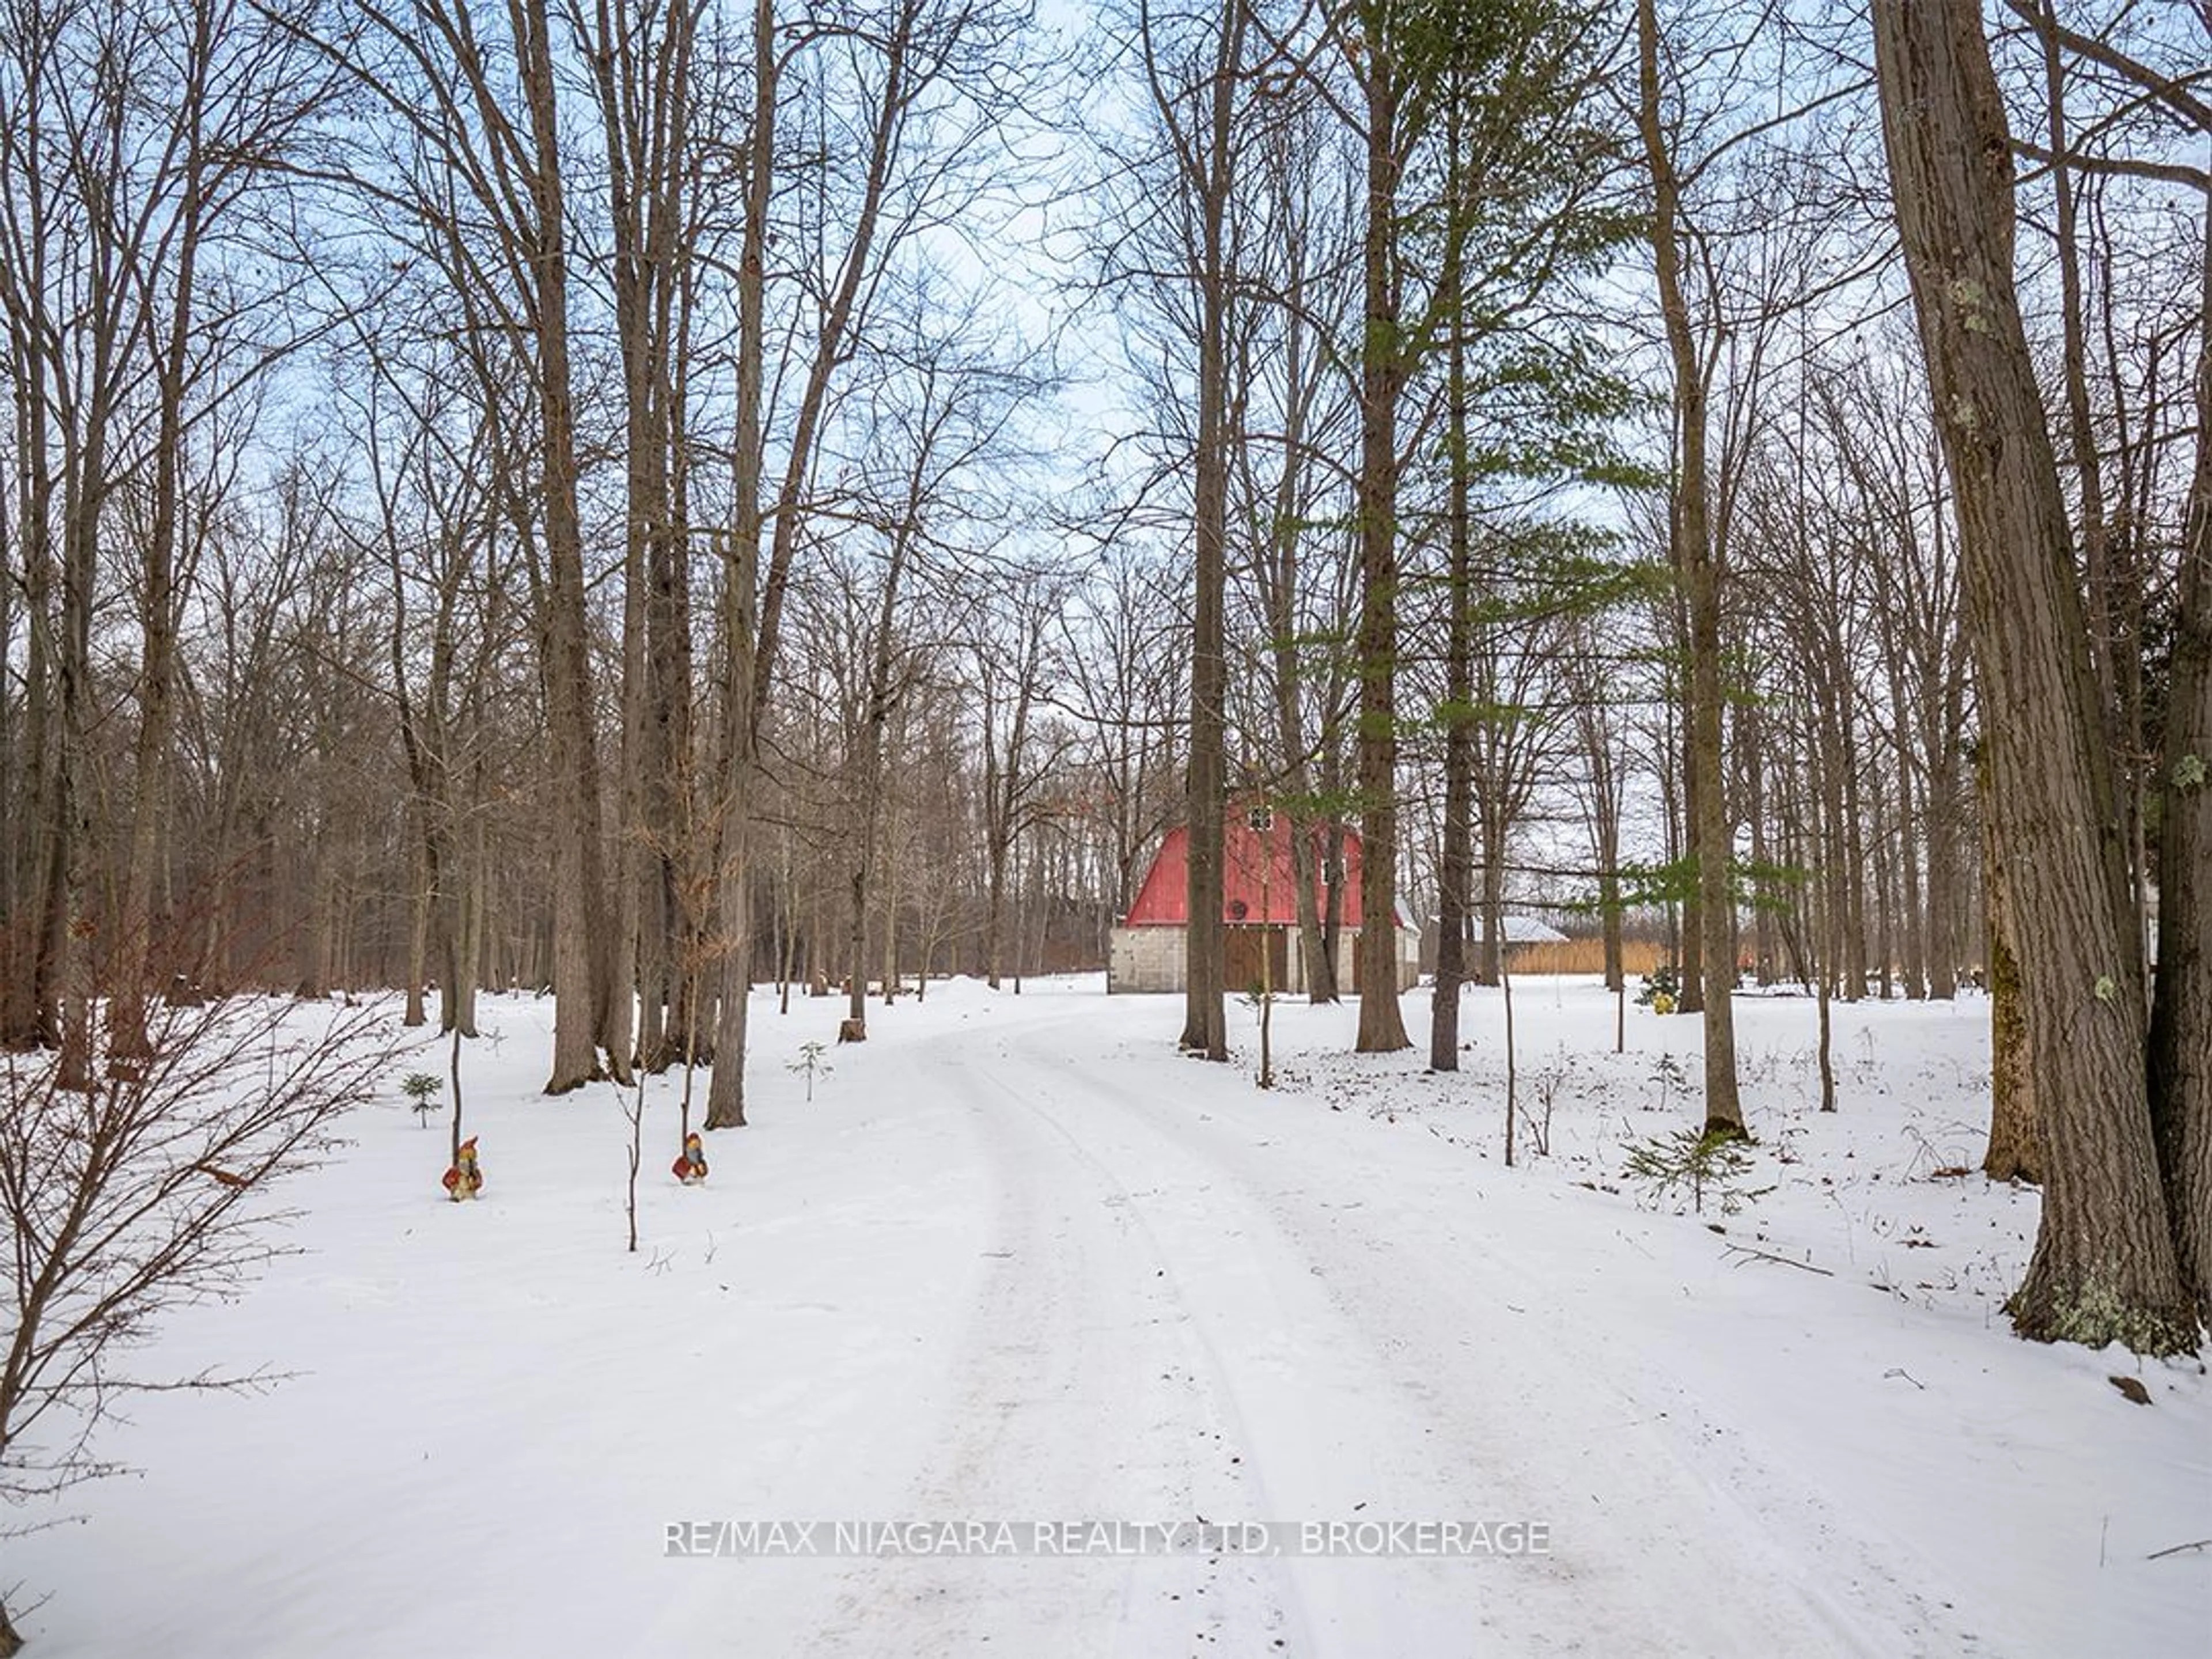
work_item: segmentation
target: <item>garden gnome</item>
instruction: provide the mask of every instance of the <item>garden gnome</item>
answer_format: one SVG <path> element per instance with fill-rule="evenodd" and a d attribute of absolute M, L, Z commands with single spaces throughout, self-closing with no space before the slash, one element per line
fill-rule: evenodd
<path fill-rule="evenodd" d="M 453 1164 L 444 1173 L 443 1184 L 454 1201 L 475 1199 L 478 1194 L 483 1182 L 477 1159 L 476 1137 L 471 1137 L 458 1149 Z"/>
<path fill-rule="evenodd" d="M 703 1183 L 708 1172 L 700 1134 L 696 1131 L 685 1133 L 682 1152 L 672 1166 L 672 1172 L 686 1186 Z"/>

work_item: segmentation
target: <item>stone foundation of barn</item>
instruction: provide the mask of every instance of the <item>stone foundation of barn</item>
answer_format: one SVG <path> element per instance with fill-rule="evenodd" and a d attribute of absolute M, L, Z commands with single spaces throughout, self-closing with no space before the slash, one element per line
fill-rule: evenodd
<path fill-rule="evenodd" d="M 1188 929 L 1179 925 L 1146 925 L 1110 930 L 1107 989 L 1114 994 L 1178 993 L 1186 989 Z M 1232 996 L 1246 995 L 1261 981 L 1261 962 L 1267 962 L 1267 981 L 1279 993 L 1304 994 L 1307 988 L 1303 953 L 1297 929 L 1278 927 L 1230 928 L 1228 990 Z M 1418 982 L 1419 940 L 1413 929 L 1397 928 L 1398 988 L 1409 990 Z M 1339 958 L 1345 980 L 1350 977 L 1359 929 L 1346 927 L 1340 935 Z"/>

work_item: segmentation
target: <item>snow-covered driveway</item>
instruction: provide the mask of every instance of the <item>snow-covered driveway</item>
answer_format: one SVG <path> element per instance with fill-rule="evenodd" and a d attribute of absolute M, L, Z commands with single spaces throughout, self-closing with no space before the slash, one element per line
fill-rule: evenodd
<path fill-rule="evenodd" d="M 1607 1003 L 1575 987 L 1522 993 L 1522 1091 L 1565 1066 L 1549 1155 L 1501 1167 L 1496 1002 L 1470 996 L 1466 1071 L 1431 1079 L 1415 1055 L 1348 1056 L 1352 1010 L 1277 1009 L 1284 1089 L 1255 1089 L 1249 1015 L 1239 1010 L 1234 1066 L 1177 1058 L 1176 1000 L 1103 997 L 1093 981 L 1034 983 L 1018 998 L 957 982 L 872 1014 L 870 1042 L 831 1052 L 811 1105 L 791 1062 L 837 1018 L 828 1000 L 756 1010 L 751 1130 L 709 1137 L 707 1186 L 674 1184 L 675 1079 L 652 1085 L 636 1255 L 623 1252 L 623 1121 L 611 1090 L 539 1097 L 547 1005 L 501 999 L 467 1066 L 488 1184 L 480 1205 L 442 1202 L 443 1139 L 389 1103 L 359 1115 L 353 1152 L 295 1191 L 300 1246 L 238 1304 L 184 1310 L 144 1358 L 148 1375 L 256 1364 L 294 1376 L 258 1395 L 148 1397 L 101 1445 L 143 1474 L 81 1490 L 73 1526 L 8 1545 L 0 1572 L 52 1599 L 27 1621 L 40 1657 L 389 1654 L 1058 1657 L 1061 1656 L 2021 1655 L 2183 1651 L 2212 1613 L 2209 1552 L 2171 1549 L 2212 1535 L 2212 1400 L 2197 1370 L 2013 1342 L 1993 1309 L 2033 1225 L 2033 1194 L 1927 1176 L 1973 1133 L 1977 1009 L 1840 1009 L 1845 1112 L 1823 1120 L 1802 1109 L 1802 1006 L 1747 1004 L 1741 1014 L 1766 1198 L 1727 1222 L 1657 1211 L 1620 1189 L 1620 1143 L 1675 1121 L 1649 1084 L 1656 1054 L 1693 1027 L 1641 1016 L 1616 1060 Z M 1271 1522 L 1295 1547 L 1306 1523 L 1483 1523 L 1489 1545 L 1446 1557 L 1203 1552 L 915 1554 L 898 1534 L 869 1553 L 781 1558 L 737 1528 L 780 1521 L 1150 1524 Z M 2106 1377 L 2137 1369 L 2155 1405 L 2128 1405 Z M 1729 1254 L 1742 1243 L 1813 1270 Z"/>
<path fill-rule="evenodd" d="M 991 1171 L 990 1267 L 963 1317 L 944 1437 L 897 1512 L 921 1516 L 1539 1522 L 1547 1552 L 1385 1559 L 1210 1559 L 1198 1572 L 1171 1563 L 930 1559 L 855 1569 L 819 1651 L 1144 1654 L 1224 1650 L 1343 1654 L 1878 1654 L 1952 1650 L 1962 1638 L 1930 1629 L 1904 1566 L 1850 1550 L 1798 1492 L 1788 1532 L 1679 1448 L 1698 1432 L 1694 1410 L 1659 1418 L 1615 1376 L 1636 1358 L 1543 1310 L 1544 1285 L 1458 1170 L 1417 1144 L 1410 1167 L 1358 1160 L 1369 1124 L 1261 1097 L 1219 1098 L 1204 1066 L 1121 1053 L 1100 1066 L 1083 1015 L 1059 1007 L 978 1042 L 966 1033 L 931 1039 L 902 1061 L 916 1091 L 964 1102 Z"/>

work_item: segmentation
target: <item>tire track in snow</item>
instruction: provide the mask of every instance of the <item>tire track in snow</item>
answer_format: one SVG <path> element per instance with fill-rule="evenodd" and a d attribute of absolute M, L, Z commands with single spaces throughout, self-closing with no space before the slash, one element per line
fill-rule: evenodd
<path fill-rule="evenodd" d="M 1433 1389 L 1406 1360 L 1402 1343 L 1376 1334 L 1351 1314 L 1304 1237 L 1268 1210 L 1237 1172 L 1174 1131 L 1183 1107 L 1107 1085 L 1059 1060 L 1051 1033 L 1024 1033 L 1018 1067 L 1037 1095 L 1036 1109 L 1144 1197 L 1144 1220 L 1207 1331 L 1233 1413 L 1245 1425 L 1261 1505 L 1248 1517 L 1279 1522 L 1548 1518 L 1516 1492 L 1510 1465 L 1492 1458 L 1473 1471 Z M 1344 1656 L 1654 1652 L 1650 1626 L 1587 1632 L 1558 1612 L 1582 1595 L 1572 1565 L 1556 1557 L 1304 1560 L 1281 1562 L 1309 1612 L 1310 1652 Z"/>
<path fill-rule="evenodd" d="M 1172 1521 L 1241 1519 L 1254 1515 L 1246 1433 L 1225 1404 L 1219 1358 L 1144 1218 L 1144 1200 L 1003 1073 L 1002 1027 L 924 1041 L 915 1056 L 919 1074 L 967 1101 L 993 1173 L 996 1206 L 990 1261 L 958 1351 L 959 1376 L 935 1452 L 910 1485 L 907 1516 L 919 1519 Z M 1279 1564 L 1239 1557 L 966 1559 L 938 1556 L 870 1559 L 847 1571 L 833 1617 L 811 1649 L 818 1656 L 1007 1652 L 1018 1655 L 1308 1654 L 1316 1650 Z"/>
<path fill-rule="evenodd" d="M 1391 1214 L 1422 1188 L 1348 1187 L 1322 1133 L 1304 1144 L 1161 1091 L 1156 1064 L 1118 1077 L 1079 1015 L 1063 1012 L 923 1042 L 913 1053 L 918 1077 L 963 1093 L 999 1197 L 994 1259 L 970 1317 L 941 1444 L 910 1490 L 916 1516 L 1150 1519 L 1201 1513 L 1214 1520 L 1543 1519 L 1553 1522 L 1553 1555 L 1518 1559 L 1228 1561 L 1200 1576 L 1184 1561 L 920 1561 L 857 1564 L 818 1653 L 1475 1655 L 1882 1655 L 1966 1651 L 1958 1633 L 1933 1634 L 1928 1606 L 1772 1470 L 1721 1443 L 1691 1453 L 1696 1404 L 1662 1383 L 1615 1383 L 1604 1368 L 1636 1360 L 1599 1334 L 1504 1310 L 1542 1292 L 1471 1228 L 1439 1234 L 1431 1218 Z M 1843 1559 L 1808 1560 L 1787 1545 L 1810 1534 Z M 1242 1457 L 1230 1481 L 1209 1455 Z M 1221 1073 L 1193 1073 L 1201 1097 Z M 1764 1534 L 1778 1508 L 1785 1537 Z"/>
<path fill-rule="evenodd" d="M 1719 1431 L 1678 1388 L 1663 1394 L 1689 1431 L 1710 1443 L 1691 1457 L 1682 1425 L 1654 1426 L 1651 1407 L 1609 1378 L 1636 1359 L 1598 1333 L 1576 1332 L 1555 1317 L 1533 1328 L 1506 1307 L 1541 1294 L 1524 1273 L 1461 1236 L 1450 1255 L 1411 1244 L 1384 1212 L 1272 1125 L 1267 1139 L 1208 1111 L 1135 1091 L 1107 1089 L 1085 1073 L 1061 1069 L 1056 1091 L 1071 1117 L 1126 1144 L 1132 1156 L 1166 1157 L 1208 1173 L 1215 1194 L 1237 1194 L 1247 1224 L 1269 1230 L 1326 1295 L 1387 1376 L 1360 1421 L 1379 1430 L 1394 1404 L 1421 1419 L 1437 1476 L 1430 1505 L 1406 1513 L 1446 1517 L 1498 1503 L 1453 1504 L 1452 1493 L 1508 1494 L 1513 1511 L 1557 1522 L 1550 1571 L 1528 1571 L 1513 1587 L 1541 1616 L 1533 1627 L 1501 1624 L 1482 1642 L 1446 1651 L 1747 1654 L 1953 1654 L 1975 1645 L 1911 1588 L 1911 1564 L 1885 1560 L 1835 1522 L 1814 1497 L 1741 1449 L 1712 1450 Z M 1819 1538 L 1820 1559 L 1795 1556 L 1773 1530 L 1777 1519 Z M 1042 1062 L 1047 1033 L 1024 1033 L 1019 1045 Z M 1376 1446 L 1375 1465 L 1387 1468 L 1388 1445 Z"/>

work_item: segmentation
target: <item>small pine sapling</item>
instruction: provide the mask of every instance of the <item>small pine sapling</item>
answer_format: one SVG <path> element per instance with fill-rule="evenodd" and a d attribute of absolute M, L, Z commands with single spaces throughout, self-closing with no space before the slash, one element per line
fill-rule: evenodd
<path fill-rule="evenodd" d="M 400 1091 L 409 1098 L 410 1109 L 416 1115 L 420 1127 L 427 1128 L 430 1116 L 439 1109 L 439 1097 L 443 1085 L 434 1074 L 419 1071 L 409 1073 L 400 1082 Z"/>
<path fill-rule="evenodd" d="M 828 1076 L 834 1069 L 823 1058 L 828 1045 L 819 1041 L 811 1041 L 800 1046 L 799 1059 L 787 1064 L 787 1069 L 805 1078 L 806 1085 L 806 1100 L 811 1103 L 817 1076 Z"/>
<path fill-rule="evenodd" d="M 1644 1184 L 1653 1203 L 1665 1202 L 1671 1194 L 1687 1192 L 1695 1213 L 1702 1214 L 1704 1199 L 1709 1193 L 1717 1197 L 1723 1215 L 1735 1215 L 1747 1204 L 1774 1190 L 1771 1186 L 1753 1188 L 1745 1184 L 1755 1164 L 1745 1144 L 1729 1134 L 1686 1127 L 1628 1146 L 1624 1178 Z"/>

